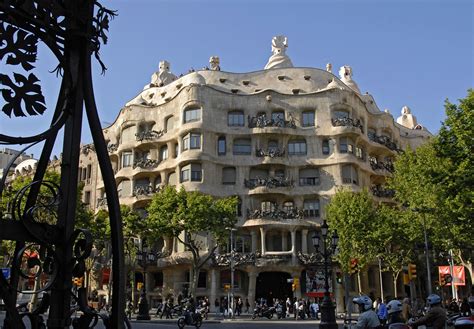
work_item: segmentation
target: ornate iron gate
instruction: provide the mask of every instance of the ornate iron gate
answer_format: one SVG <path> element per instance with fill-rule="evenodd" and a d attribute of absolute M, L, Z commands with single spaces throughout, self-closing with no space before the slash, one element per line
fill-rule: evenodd
<path fill-rule="evenodd" d="M 0 298 L 4 300 L 7 313 L 4 328 L 24 328 L 22 318 L 28 318 L 33 328 L 68 328 L 72 324 L 74 328 L 88 328 L 95 325 L 100 316 L 94 310 L 88 307 L 85 289 L 81 288 L 75 293 L 71 290 L 73 278 L 83 277 L 85 267 L 85 260 L 91 252 L 93 241 L 90 233 L 84 229 L 74 229 L 77 197 L 78 168 L 83 110 L 84 106 L 97 154 L 106 192 L 111 231 L 113 287 L 111 315 L 103 319 L 107 328 L 124 328 L 125 285 L 122 228 L 116 186 L 94 99 L 91 68 L 91 55 L 95 56 L 104 71 L 105 67 L 99 57 L 100 44 L 107 42 L 108 21 L 116 14 L 93 0 L 0 0 L 0 62 L 20 68 L 26 73 L 0 74 L 0 83 L 4 88 L 0 90 L 5 101 L 1 120 L 9 120 L 5 116 L 17 116 L 40 115 L 47 110 L 39 81 L 31 71 L 36 60 L 38 40 L 48 47 L 58 61 L 56 72 L 61 79 L 61 85 L 51 124 L 47 130 L 34 136 L 19 137 L 0 134 L 0 145 L 27 145 L 20 153 L 41 142 L 45 142 L 32 183 L 18 191 L 10 204 L 9 211 L 0 215 L 0 241 L 10 240 L 15 243 L 15 256 L 11 264 L 12 274 L 8 280 L 0 274 Z M 42 300 L 38 307 L 32 312 L 19 313 L 16 306 L 20 277 L 25 275 L 25 269 L 35 268 L 35 276 L 47 277 L 45 285 L 37 289 L 37 293 L 44 292 Z M 45 174 L 55 141 L 62 127 L 64 132 L 60 185 L 44 180 Z M 83 314 L 80 318 L 71 319 L 71 299 L 76 301 Z M 0 197 L 5 193 L 7 174 L 0 180 Z M 49 307 L 49 315 L 45 325 L 42 315 Z M 36 252 L 36 257 L 24 258 Z M 13 158 L 8 167 L 13 165 Z"/>

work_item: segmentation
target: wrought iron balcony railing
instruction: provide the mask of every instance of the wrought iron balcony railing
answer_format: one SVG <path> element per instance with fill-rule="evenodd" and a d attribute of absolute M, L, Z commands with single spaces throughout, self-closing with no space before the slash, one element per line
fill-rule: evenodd
<path fill-rule="evenodd" d="M 133 188 L 133 196 L 137 197 L 140 196 L 147 196 L 152 194 L 156 191 L 155 190 L 152 186 L 138 185 Z"/>
<path fill-rule="evenodd" d="M 253 210 L 247 209 L 247 219 L 259 219 L 278 220 L 295 219 L 300 220 L 304 218 L 304 211 L 294 208 L 286 210 L 281 210 L 277 208 L 271 210 L 265 210 L 257 209 Z"/>
<path fill-rule="evenodd" d="M 381 185 L 372 185 L 371 187 L 371 191 L 374 196 L 388 198 L 393 198 L 395 195 L 395 190 L 391 189 L 387 189 L 385 188 Z"/>
<path fill-rule="evenodd" d="M 268 157 L 272 158 L 277 157 L 282 157 L 285 155 L 285 151 L 284 149 L 274 148 L 270 148 L 266 150 L 265 150 L 262 148 L 256 148 L 256 156 L 259 157 Z"/>
<path fill-rule="evenodd" d="M 107 206 L 107 199 L 104 195 L 104 197 L 101 197 L 97 198 L 97 205 L 98 209 L 100 207 Z"/>
<path fill-rule="evenodd" d="M 394 171 L 394 166 L 392 162 L 387 162 L 377 161 L 377 160 L 373 158 L 369 158 L 369 162 L 372 169 L 375 170 L 385 170 L 391 173 L 395 172 Z"/>
<path fill-rule="evenodd" d="M 350 126 L 358 128 L 363 132 L 363 126 L 360 120 L 359 119 L 345 118 L 332 118 L 331 121 L 333 126 L 336 127 L 346 126 Z"/>
<path fill-rule="evenodd" d="M 109 143 L 107 146 L 107 149 L 109 153 L 113 153 L 113 152 L 117 151 L 118 147 L 118 144 L 113 144 Z"/>
<path fill-rule="evenodd" d="M 141 131 L 135 134 L 136 138 L 136 140 L 141 142 L 145 140 L 147 141 L 151 141 L 160 138 L 164 133 L 164 131 L 162 130 L 157 131 L 153 130 L 144 130 L 146 131 Z"/>
<path fill-rule="evenodd" d="M 290 187 L 294 185 L 294 181 L 287 177 L 277 176 L 275 177 L 270 177 L 249 179 L 249 180 L 245 179 L 244 181 L 244 185 L 246 188 L 253 189 L 257 187 L 277 188 L 278 187 Z"/>
<path fill-rule="evenodd" d="M 81 153 L 85 155 L 87 155 L 91 152 L 95 152 L 95 149 L 94 144 L 86 144 L 81 147 Z"/>
<path fill-rule="evenodd" d="M 373 133 L 369 133 L 368 136 L 369 140 L 373 141 L 377 143 L 385 146 L 391 150 L 398 152 L 402 151 L 397 147 L 397 146 L 389 137 L 385 136 L 377 136 L 377 135 Z"/>
<path fill-rule="evenodd" d="M 142 159 L 135 159 L 134 162 L 133 167 L 134 169 L 138 167 L 139 168 L 146 169 L 150 169 L 155 168 L 158 166 L 159 162 L 158 160 L 150 159 L 146 159 L 140 158 Z"/>
<path fill-rule="evenodd" d="M 263 115 L 259 115 L 261 116 L 253 116 L 255 117 L 248 116 L 248 127 L 251 128 L 277 127 L 282 128 L 291 128 L 295 129 L 296 127 L 295 121 L 291 116 L 289 120 L 285 120 L 282 118 L 274 119 L 270 119 Z"/>

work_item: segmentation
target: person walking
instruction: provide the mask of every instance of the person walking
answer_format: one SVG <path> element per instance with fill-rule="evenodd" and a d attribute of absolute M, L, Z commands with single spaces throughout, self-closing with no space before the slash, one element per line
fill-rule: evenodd
<path fill-rule="evenodd" d="M 410 303 L 410 299 L 406 297 L 406 298 L 403 299 L 402 306 L 402 316 L 404 321 L 407 322 L 412 316 L 412 311 Z"/>
<path fill-rule="evenodd" d="M 379 298 L 378 301 L 378 306 L 377 315 L 382 325 L 385 326 L 387 319 L 388 314 L 387 311 L 387 307 L 381 298 Z"/>
<path fill-rule="evenodd" d="M 246 298 L 245 303 L 246 310 L 245 310 L 247 314 L 249 314 L 250 304 L 248 298 Z"/>

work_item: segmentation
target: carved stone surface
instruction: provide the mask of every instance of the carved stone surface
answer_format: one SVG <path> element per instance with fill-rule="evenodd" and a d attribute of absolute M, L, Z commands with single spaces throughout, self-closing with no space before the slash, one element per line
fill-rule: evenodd
<path fill-rule="evenodd" d="M 288 40 L 286 36 L 275 36 L 272 40 L 272 51 L 273 55 L 269 58 L 268 62 L 265 67 L 265 69 L 278 68 L 285 68 L 294 67 L 289 57 L 285 53 L 288 46 Z"/>
<path fill-rule="evenodd" d="M 253 116 L 255 117 L 248 116 L 248 127 L 251 128 L 277 127 L 282 128 L 291 128 L 295 129 L 296 127 L 295 120 L 290 116 L 290 120 L 284 120 L 284 118 L 274 119 L 268 118 L 264 115 L 260 115 L 258 116 Z"/>
<path fill-rule="evenodd" d="M 261 219 L 278 220 L 293 219 L 300 220 L 304 218 L 304 211 L 294 208 L 287 210 L 279 210 L 275 204 L 274 210 L 265 211 L 267 210 L 256 209 L 254 210 L 247 209 L 247 219 Z"/>
<path fill-rule="evenodd" d="M 332 124 L 334 127 L 345 126 L 350 126 L 358 128 L 363 132 L 363 127 L 361 122 L 359 119 L 345 118 L 332 118 L 331 120 Z"/>
<path fill-rule="evenodd" d="M 287 177 L 275 176 L 277 177 L 270 177 L 250 179 L 249 180 L 245 179 L 244 182 L 244 186 L 250 189 L 253 189 L 261 186 L 269 188 L 286 187 L 290 187 L 294 185 L 294 181 Z"/>
<path fill-rule="evenodd" d="M 164 132 L 163 130 L 155 131 L 157 130 L 144 130 L 146 131 L 142 131 L 135 134 L 136 138 L 136 140 L 141 142 L 145 140 L 146 141 L 150 141 L 155 140 L 163 136 Z"/>

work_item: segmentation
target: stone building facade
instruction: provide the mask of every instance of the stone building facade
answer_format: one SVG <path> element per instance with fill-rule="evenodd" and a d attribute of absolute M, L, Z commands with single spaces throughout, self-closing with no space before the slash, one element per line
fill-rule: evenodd
<path fill-rule="evenodd" d="M 397 124 L 389 111 L 381 111 L 370 94 L 361 94 L 349 66 L 342 66 L 338 77 L 332 73 L 330 64 L 324 69 L 294 67 L 286 54 L 287 38 L 275 37 L 272 43 L 273 53 L 264 70 L 250 73 L 232 73 L 220 71 L 219 57 L 211 57 L 209 69 L 192 72 L 178 78 L 170 72 L 170 65 L 166 61 L 160 62 L 160 70 L 153 75 L 151 83 L 121 110 L 114 123 L 104 129 L 121 203 L 129 205 L 146 216 L 145 209 L 153 194 L 165 184 L 183 186 L 187 190 L 196 190 L 219 197 L 237 195 L 239 199 L 237 230 L 234 234 L 234 249 L 239 259 L 235 268 L 235 295 L 252 303 L 257 297 L 272 298 L 318 296 L 311 283 L 315 280 L 313 271 L 300 258 L 315 251 L 310 239 L 325 217 L 325 206 L 339 186 L 357 191 L 367 187 L 379 202 L 392 202 L 392 192 L 384 188 L 385 179 L 393 170 L 392 162 L 396 154 L 408 146 L 415 148 L 430 138 L 431 134 L 418 124 L 408 108 L 404 108 Z M 147 268 L 146 285 L 151 303 L 183 292 L 189 279 L 190 255 L 176 240 L 166 238 L 157 248 L 167 251 L 170 255 Z M 85 183 L 83 201 L 96 211 L 105 205 L 104 188 L 93 147 L 85 144 L 82 151 L 80 179 Z M 227 296 L 230 272 L 226 262 L 209 262 L 200 276 L 197 295 L 209 297 L 213 306 L 214 300 Z M 370 268 L 362 273 L 362 291 L 379 295 L 379 277 L 377 268 Z M 391 275 L 385 272 L 384 288 L 387 295 L 393 291 Z M 334 295 L 338 304 L 342 306 L 342 286 L 334 283 Z M 290 280 L 298 277 L 300 284 L 293 292 Z M 203 246 L 207 249 L 212 242 L 203 234 Z M 356 281 L 354 277 L 350 293 L 356 294 Z M 229 251 L 221 247 L 220 255 Z"/>

